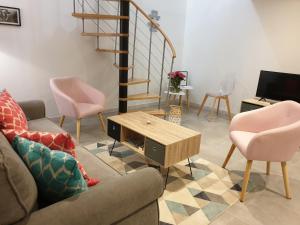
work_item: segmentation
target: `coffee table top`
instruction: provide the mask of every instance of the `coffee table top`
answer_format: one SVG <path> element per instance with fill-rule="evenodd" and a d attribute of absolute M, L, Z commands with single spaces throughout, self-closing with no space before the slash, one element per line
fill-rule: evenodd
<path fill-rule="evenodd" d="M 110 117 L 108 119 L 119 124 L 140 134 L 147 137 L 152 139 L 164 145 L 170 145 L 188 138 L 202 135 L 198 132 L 162 119 L 140 111 L 138 112 L 127 113 Z"/>

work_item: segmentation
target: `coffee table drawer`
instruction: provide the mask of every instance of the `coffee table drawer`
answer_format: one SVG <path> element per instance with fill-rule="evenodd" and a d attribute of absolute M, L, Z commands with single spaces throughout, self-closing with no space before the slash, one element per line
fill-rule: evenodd
<path fill-rule="evenodd" d="M 108 128 L 107 130 L 108 136 L 109 136 L 113 138 L 118 141 L 120 141 L 121 126 L 118 124 L 110 120 L 108 120 L 108 126 L 107 124 Z"/>
<path fill-rule="evenodd" d="M 162 165 L 164 165 L 165 159 L 165 146 L 151 139 L 146 138 L 145 143 L 145 156 L 157 162 Z"/>

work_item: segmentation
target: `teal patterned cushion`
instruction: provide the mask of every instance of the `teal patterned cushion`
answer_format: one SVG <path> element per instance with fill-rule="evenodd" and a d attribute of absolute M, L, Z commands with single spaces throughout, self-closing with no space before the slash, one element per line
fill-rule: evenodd
<path fill-rule="evenodd" d="M 42 144 L 27 140 L 27 139 L 16 136 L 12 143 L 13 147 L 25 163 L 31 172 L 37 184 L 39 190 L 39 194 L 42 200 L 51 203 L 59 201 L 84 191 L 88 189 L 85 181 L 81 174 L 76 161 L 72 156 L 64 152 L 60 151 L 51 150 Z"/>

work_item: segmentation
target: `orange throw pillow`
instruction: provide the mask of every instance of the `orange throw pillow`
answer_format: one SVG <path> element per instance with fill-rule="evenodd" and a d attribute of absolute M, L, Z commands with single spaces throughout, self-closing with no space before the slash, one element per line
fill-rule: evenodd
<path fill-rule="evenodd" d="M 22 109 L 21 108 L 15 101 L 7 91 L 8 90 L 3 90 L 0 94 L 0 128 L 5 129 L 17 129 L 28 130 L 28 125 L 26 117 Z"/>

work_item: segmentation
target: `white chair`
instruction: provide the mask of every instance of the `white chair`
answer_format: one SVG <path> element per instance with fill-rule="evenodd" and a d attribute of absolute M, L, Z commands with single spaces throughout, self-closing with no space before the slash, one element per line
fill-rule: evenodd
<path fill-rule="evenodd" d="M 216 102 L 218 101 L 217 110 L 217 116 L 219 112 L 220 103 L 221 99 L 225 100 L 226 105 L 227 107 L 228 119 L 230 120 L 232 119 L 231 114 L 230 104 L 229 101 L 229 97 L 232 93 L 234 89 L 235 85 L 235 79 L 234 75 L 230 75 L 232 76 L 225 76 L 227 77 L 223 80 L 221 82 L 217 90 L 214 90 L 206 93 L 204 98 L 201 104 L 197 115 L 199 116 L 199 115 L 203 109 L 208 97 L 213 97 L 214 99 L 214 101 L 212 109 L 212 111 L 215 107 Z"/>

